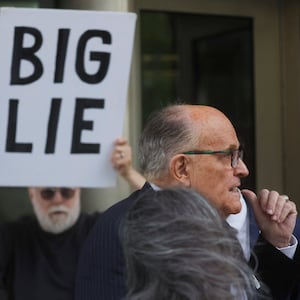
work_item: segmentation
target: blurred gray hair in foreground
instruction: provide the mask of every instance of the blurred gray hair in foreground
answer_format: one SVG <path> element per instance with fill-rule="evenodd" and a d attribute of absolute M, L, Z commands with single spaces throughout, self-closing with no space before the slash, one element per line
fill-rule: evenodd
<path fill-rule="evenodd" d="M 128 286 L 127 300 L 228 300 L 256 299 L 256 290 L 253 283 L 253 273 L 244 259 L 240 245 L 232 228 L 223 221 L 215 209 L 199 194 L 189 189 L 179 188 L 156 191 L 150 191 L 142 195 L 134 204 L 129 211 L 121 232 L 127 268 L 127 280 Z"/>

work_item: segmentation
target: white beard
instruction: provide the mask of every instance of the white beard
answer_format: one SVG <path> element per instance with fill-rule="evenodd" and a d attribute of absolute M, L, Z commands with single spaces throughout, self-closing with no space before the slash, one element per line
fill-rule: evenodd
<path fill-rule="evenodd" d="M 67 206 L 61 205 L 53 206 L 45 213 L 37 203 L 33 202 L 33 208 L 37 217 L 39 223 L 41 227 L 44 231 L 56 234 L 60 233 L 65 231 L 71 227 L 75 224 L 79 217 L 80 211 L 80 201 L 76 201 L 71 209 L 66 207 Z M 65 212 L 62 214 L 57 214 L 59 215 L 52 214 L 56 212 Z"/>

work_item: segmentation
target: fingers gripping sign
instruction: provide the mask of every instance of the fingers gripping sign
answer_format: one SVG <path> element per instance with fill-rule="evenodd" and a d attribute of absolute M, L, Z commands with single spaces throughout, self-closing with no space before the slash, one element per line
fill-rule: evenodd
<path fill-rule="evenodd" d="M 128 171 L 130 170 L 132 163 L 132 151 L 127 140 L 122 138 L 120 138 L 115 141 L 115 147 L 113 152 L 111 158 L 112 163 L 115 169 L 119 171 L 122 176 L 125 176 Z"/>
<path fill-rule="evenodd" d="M 275 191 L 270 191 L 266 189 L 262 189 L 257 195 L 250 190 L 245 189 L 241 192 L 248 200 L 253 208 L 257 223 L 265 239 L 275 247 L 281 248 L 289 246 L 293 231 L 296 223 L 297 211 L 295 203 L 289 200 L 289 198 L 285 195 L 281 195 Z"/>

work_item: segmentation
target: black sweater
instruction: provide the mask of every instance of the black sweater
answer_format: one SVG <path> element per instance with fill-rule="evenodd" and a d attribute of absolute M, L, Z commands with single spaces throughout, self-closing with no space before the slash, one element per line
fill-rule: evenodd
<path fill-rule="evenodd" d="M 82 214 L 74 226 L 61 234 L 52 234 L 43 231 L 34 217 L 25 217 L 16 222 L 3 223 L 0 227 L 0 291 L 5 290 L 9 295 L 8 299 L 19 300 L 65 300 L 74 299 L 74 282 L 78 258 L 81 247 L 91 229 L 100 214 L 96 213 L 92 215 Z"/>

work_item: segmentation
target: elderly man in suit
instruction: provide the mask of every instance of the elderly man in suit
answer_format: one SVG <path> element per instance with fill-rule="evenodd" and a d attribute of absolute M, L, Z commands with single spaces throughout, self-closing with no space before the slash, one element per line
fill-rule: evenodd
<path fill-rule="evenodd" d="M 238 214 L 242 208 L 240 188 L 242 178 L 247 176 L 249 172 L 243 160 L 243 153 L 233 125 L 227 117 L 220 111 L 212 107 L 197 105 L 171 105 L 154 114 L 149 120 L 143 132 L 140 142 L 140 165 L 148 182 L 139 190 L 110 208 L 101 216 L 88 237 L 81 254 L 76 282 L 75 300 L 98 299 L 122 300 L 126 294 L 125 264 L 119 234 L 121 222 L 137 197 L 151 189 L 160 189 L 177 186 L 191 188 L 197 191 L 210 201 L 224 219 L 231 214 Z M 274 299 L 288 299 L 291 290 L 300 277 L 300 268 L 298 264 L 298 256 L 294 256 L 298 241 L 292 234 L 295 226 L 297 212 L 295 204 L 284 195 L 265 189 L 256 194 L 249 190 L 241 191 L 249 201 L 252 207 L 261 232 L 258 243 L 254 250 L 259 263 L 256 267 L 265 282 L 271 288 Z"/>

